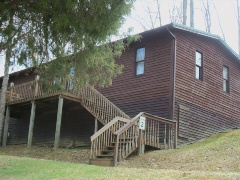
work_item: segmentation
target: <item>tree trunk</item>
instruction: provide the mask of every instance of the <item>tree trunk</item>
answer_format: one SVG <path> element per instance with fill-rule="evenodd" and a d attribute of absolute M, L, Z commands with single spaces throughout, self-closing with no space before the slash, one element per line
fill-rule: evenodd
<path fill-rule="evenodd" d="M 2 136 L 3 124 L 5 111 L 6 99 L 6 93 L 8 84 L 9 76 L 10 56 L 11 58 L 11 50 L 10 46 L 9 46 L 6 51 L 6 56 L 4 70 L 4 75 L 2 85 L 1 97 L 0 114 L 0 141 L 1 143 Z"/>
<path fill-rule="evenodd" d="M 183 0 L 183 25 L 186 25 L 187 17 L 187 0 Z"/>
<path fill-rule="evenodd" d="M 206 32 L 210 33 L 211 29 L 211 18 L 209 4 L 209 0 L 207 0 L 206 5 L 205 4 L 204 0 L 202 0 L 203 12 L 205 22 Z"/>
<path fill-rule="evenodd" d="M 190 0 L 190 27 L 193 27 L 194 29 L 194 5 L 193 0 Z"/>
<path fill-rule="evenodd" d="M 211 31 L 211 18 L 209 4 L 209 0 L 207 0 L 207 26 L 208 28 L 207 27 L 208 30 L 206 31 L 210 33 Z"/>

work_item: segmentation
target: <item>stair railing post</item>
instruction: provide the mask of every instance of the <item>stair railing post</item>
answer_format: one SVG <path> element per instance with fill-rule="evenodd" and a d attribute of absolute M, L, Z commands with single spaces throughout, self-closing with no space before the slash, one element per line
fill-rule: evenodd
<path fill-rule="evenodd" d="M 140 129 L 139 130 L 138 144 L 138 154 L 139 156 L 142 152 L 141 153 L 142 149 L 142 139 L 141 141 L 142 137 L 141 139 L 142 134 L 142 130 Z"/>
<path fill-rule="evenodd" d="M 95 124 L 94 131 L 94 135 L 98 130 L 98 120 L 99 119 L 95 118 Z"/>
<path fill-rule="evenodd" d="M 118 155 L 119 141 L 119 135 L 115 135 L 115 141 L 114 154 L 114 166 L 118 165 L 117 164 Z"/>
<path fill-rule="evenodd" d="M 142 128 L 144 129 L 140 129 L 140 117 L 141 117 L 140 115 L 138 122 L 139 133 L 138 142 L 138 155 L 139 155 L 143 154 L 145 149 L 145 145 L 142 143 L 144 143 L 143 139 L 142 135 L 143 137 L 143 131 L 145 130 L 142 130 L 145 129 L 145 125 L 144 123 L 144 128 Z M 146 123 L 146 118 L 145 121 Z"/>

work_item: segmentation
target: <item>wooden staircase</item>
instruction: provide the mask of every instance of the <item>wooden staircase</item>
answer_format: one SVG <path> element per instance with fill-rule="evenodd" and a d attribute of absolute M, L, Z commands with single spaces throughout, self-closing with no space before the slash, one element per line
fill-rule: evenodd
<path fill-rule="evenodd" d="M 80 89 L 81 104 L 95 117 L 101 122 L 104 126 L 91 137 L 91 147 L 90 164 L 108 166 L 115 166 L 119 162 L 123 160 L 127 157 L 133 152 L 137 150 L 139 154 L 143 153 L 145 145 L 146 145 L 161 149 L 169 149 L 177 147 L 177 122 L 175 121 L 159 117 L 146 113 L 140 113 L 132 119 L 112 103 L 110 101 L 94 88 L 90 86 L 85 87 Z M 146 120 L 145 130 L 140 130 L 140 118 L 145 116 Z"/>

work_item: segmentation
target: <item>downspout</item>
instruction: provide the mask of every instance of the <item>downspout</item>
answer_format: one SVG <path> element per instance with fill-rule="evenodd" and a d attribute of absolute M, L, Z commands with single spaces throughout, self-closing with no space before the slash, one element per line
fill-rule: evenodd
<path fill-rule="evenodd" d="M 175 102 L 175 78 L 176 74 L 175 76 L 176 70 L 176 50 L 177 42 L 176 38 L 173 33 L 169 30 L 169 27 L 167 27 L 167 29 L 171 36 L 173 37 L 174 41 L 174 49 L 173 64 L 173 83 L 172 98 L 172 120 L 174 120 Z M 177 146 L 178 130 L 178 123 L 176 123 L 175 136 L 175 140 L 174 147 L 176 150 Z"/>
<path fill-rule="evenodd" d="M 174 55 L 173 59 L 174 57 L 173 62 L 173 84 L 172 99 L 172 106 L 173 104 L 172 111 L 172 120 L 174 120 L 174 116 L 175 104 L 175 81 L 176 65 L 176 46 L 177 42 L 176 38 L 173 33 L 169 30 L 169 27 L 167 27 L 167 29 L 171 36 L 173 37 L 174 41 Z"/>

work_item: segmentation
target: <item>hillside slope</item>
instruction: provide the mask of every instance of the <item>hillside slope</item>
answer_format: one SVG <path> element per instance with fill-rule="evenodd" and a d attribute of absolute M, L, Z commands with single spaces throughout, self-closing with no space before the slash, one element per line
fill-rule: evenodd
<path fill-rule="evenodd" d="M 185 146 L 172 150 L 160 150 L 150 151 L 140 156 L 134 156 L 126 160 L 119 164 L 119 166 L 139 168 L 139 167 L 143 168 L 166 169 L 182 170 L 213 171 L 221 171 L 240 172 L 240 129 L 216 134 L 211 136 L 200 142 Z"/>

